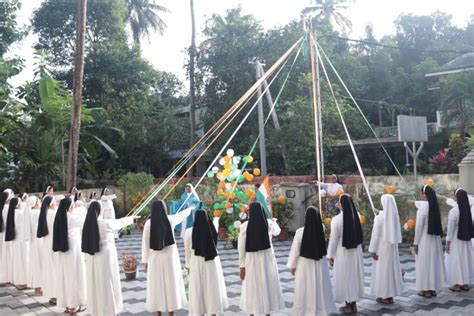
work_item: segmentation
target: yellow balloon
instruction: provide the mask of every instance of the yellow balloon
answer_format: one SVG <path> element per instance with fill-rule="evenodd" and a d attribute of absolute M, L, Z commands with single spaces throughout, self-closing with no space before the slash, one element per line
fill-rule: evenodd
<path fill-rule="evenodd" d="M 252 156 L 248 156 L 247 163 L 252 163 L 253 161 L 254 160 Z"/>

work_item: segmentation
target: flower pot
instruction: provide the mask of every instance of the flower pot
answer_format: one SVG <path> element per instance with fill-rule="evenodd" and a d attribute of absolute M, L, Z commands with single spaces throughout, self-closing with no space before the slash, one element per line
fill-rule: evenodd
<path fill-rule="evenodd" d="M 228 237 L 227 228 L 228 227 L 219 227 L 218 234 L 219 239 L 226 239 Z"/>
<path fill-rule="evenodd" d="M 126 281 L 130 281 L 135 279 L 136 278 L 136 274 L 137 270 L 136 269 L 133 271 L 124 271 L 126 277 Z"/>
<path fill-rule="evenodd" d="M 282 228 L 280 233 L 277 238 L 279 242 L 280 241 L 284 241 L 288 239 L 288 229 L 284 228 Z"/>
<path fill-rule="evenodd" d="M 238 247 L 238 240 L 234 240 L 231 242 L 234 249 L 237 249 Z"/>

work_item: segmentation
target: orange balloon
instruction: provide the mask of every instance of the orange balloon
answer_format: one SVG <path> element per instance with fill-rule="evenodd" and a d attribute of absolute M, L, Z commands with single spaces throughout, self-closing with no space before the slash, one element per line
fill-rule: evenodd
<path fill-rule="evenodd" d="M 360 222 L 363 226 L 366 222 L 366 217 L 364 215 L 360 215 L 359 220 L 360 218 Z"/>
<path fill-rule="evenodd" d="M 254 180 L 254 176 L 251 174 L 250 174 L 247 179 L 249 182 L 253 181 Z"/>
<path fill-rule="evenodd" d="M 219 188 L 217 191 L 217 195 L 223 195 L 224 193 L 223 189 Z"/>
<path fill-rule="evenodd" d="M 231 164 L 230 163 L 226 163 L 225 165 L 224 163 L 224 169 L 226 170 L 230 170 L 231 168 Z"/>
<path fill-rule="evenodd" d="M 433 179 L 430 178 L 425 180 L 425 184 L 429 186 L 433 186 Z"/>
<path fill-rule="evenodd" d="M 395 188 L 392 186 L 390 185 L 386 187 L 385 192 L 388 194 L 393 194 L 395 192 Z"/>
<path fill-rule="evenodd" d="M 223 176 L 228 177 L 229 177 L 231 172 L 230 169 L 226 169 L 222 172 Z"/>
<path fill-rule="evenodd" d="M 246 195 L 251 196 L 253 192 L 254 191 L 250 189 L 246 189 L 245 192 Z"/>
<path fill-rule="evenodd" d="M 409 219 L 407 222 L 407 228 L 411 230 L 412 230 L 416 227 L 415 226 L 416 223 L 414 219 Z"/>
<path fill-rule="evenodd" d="M 232 208 L 230 207 L 232 206 L 230 202 L 226 202 L 226 206 L 227 210 L 228 208 Z"/>
<path fill-rule="evenodd" d="M 246 178 L 251 174 L 247 171 L 245 171 L 241 174 L 245 177 L 243 178 Z"/>
<path fill-rule="evenodd" d="M 236 195 L 233 193 L 230 194 L 230 199 L 233 200 L 237 199 L 236 198 Z"/>
<path fill-rule="evenodd" d="M 324 223 L 329 226 L 331 223 L 332 219 L 329 217 L 324 219 Z"/>
<path fill-rule="evenodd" d="M 242 205 L 240 209 L 242 212 L 246 212 L 248 209 L 248 205 L 244 205 L 246 204 Z"/>
<path fill-rule="evenodd" d="M 220 217 L 221 215 L 221 211 L 216 210 L 216 211 L 213 212 L 214 217 Z"/>
<path fill-rule="evenodd" d="M 339 188 L 336 192 L 336 196 L 339 197 L 344 194 L 344 190 L 340 189 Z"/>
<path fill-rule="evenodd" d="M 225 156 L 224 159 L 225 163 L 229 164 L 232 158 L 228 156 Z"/>
<path fill-rule="evenodd" d="M 256 176 L 260 176 L 261 172 L 259 168 L 255 168 L 253 171 L 253 174 Z"/>
<path fill-rule="evenodd" d="M 279 195 L 277 198 L 277 202 L 280 204 L 284 204 L 286 200 L 284 196 L 283 195 Z"/>
<path fill-rule="evenodd" d="M 226 183 L 224 181 L 220 181 L 218 185 L 220 189 L 221 188 L 224 188 Z"/>
<path fill-rule="evenodd" d="M 231 194 L 231 192 L 230 191 L 226 191 L 224 194 L 225 199 L 229 199 Z"/>

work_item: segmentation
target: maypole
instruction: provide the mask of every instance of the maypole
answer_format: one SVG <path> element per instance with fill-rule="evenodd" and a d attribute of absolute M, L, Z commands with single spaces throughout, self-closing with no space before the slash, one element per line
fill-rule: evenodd
<path fill-rule="evenodd" d="M 313 35 L 313 29 L 311 19 L 308 19 L 307 23 L 309 24 L 308 31 L 308 42 L 310 61 L 311 72 L 312 90 L 312 98 L 313 112 L 314 126 L 315 148 L 316 166 L 317 170 L 318 198 L 319 205 L 321 217 L 322 215 L 322 207 L 321 184 L 322 180 L 321 155 L 322 147 L 321 122 L 320 113 L 321 115 L 320 106 L 320 99 L 319 94 L 320 90 L 319 86 L 319 82 L 316 59 L 315 47 L 313 44 L 314 40 Z"/>

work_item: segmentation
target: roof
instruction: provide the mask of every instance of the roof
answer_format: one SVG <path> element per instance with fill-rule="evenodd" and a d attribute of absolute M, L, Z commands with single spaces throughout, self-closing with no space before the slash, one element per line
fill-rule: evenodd
<path fill-rule="evenodd" d="M 470 53 L 467 53 L 447 63 L 435 70 L 431 73 L 426 74 L 425 77 L 432 77 L 461 72 L 465 71 L 474 70 L 474 52 Z"/>

